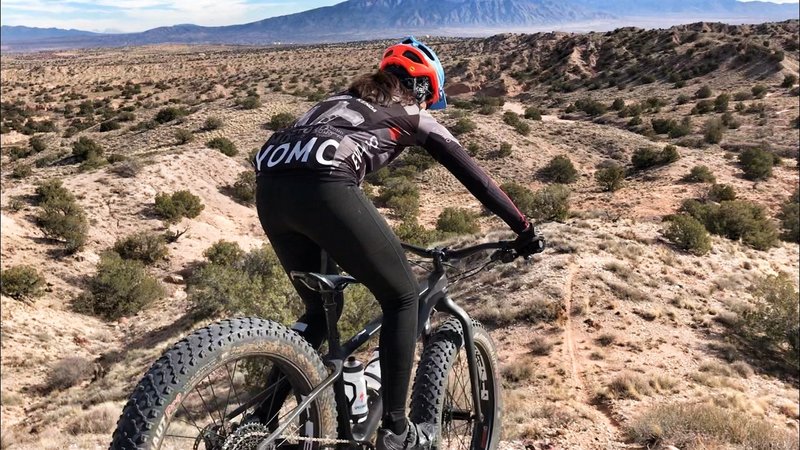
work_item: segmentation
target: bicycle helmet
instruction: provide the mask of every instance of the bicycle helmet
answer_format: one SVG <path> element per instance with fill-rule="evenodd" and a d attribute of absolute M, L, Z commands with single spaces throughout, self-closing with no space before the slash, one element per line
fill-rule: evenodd
<path fill-rule="evenodd" d="M 445 78 L 443 66 L 433 50 L 421 42 L 417 41 L 413 36 L 409 36 L 399 43 L 386 49 L 380 64 L 380 69 L 385 70 L 399 77 L 405 86 L 409 88 L 420 103 L 426 103 L 428 108 L 432 110 L 444 109 L 447 104 L 444 89 Z"/>

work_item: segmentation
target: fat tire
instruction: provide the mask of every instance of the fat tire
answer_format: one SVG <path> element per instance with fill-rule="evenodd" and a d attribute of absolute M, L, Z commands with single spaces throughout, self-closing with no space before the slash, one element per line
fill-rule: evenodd
<path fill-rule="evenodd" d="M 449 376 L 464 341 L 461 323 L 456 318 L 449 318 L 432 335 L 425 346 L 418 365 L 412 392 L 411 409 L 411 420 L 415 423 L 432 423 L 436 425 L 438 432 L 442 432 L 441 422 L 448 384 Z M 492 427 L 485 446 L 473 442 L 469 449 L 495 450 L 500 442 L 502 418 L 502 398 L 501 385 L 498 375 L 498 362 L 496 348 L 489 334 L 479 322 L 473 320 L 473 332 L 477 353 L 483 357 L 487 378 L 492 380 L 491 404 L 494 413 Z"/>
<path fill-rule="evenodd" d="M 158 359 L 139 382 L 123 410 L 112 439 L 110 450 L 158 450 L 172 414 L 177 408 L 176 398 L 194 383 L 198 376 L 212 372 L 233 350 L 239 355 L 266 353 L 278 356 L 296 367 L 313 387 L 317 385 L 329 375 L 318 354 L 300 335 L 277 323 L 259 318 L 238 318 L 220 321 L 199 330 L 178 342 Z M 315 403 L 319 419 L 320 438 L 336 438 L 337 413 L 334 404 L 333 393 L 331 389 L 322 393 Z"/>

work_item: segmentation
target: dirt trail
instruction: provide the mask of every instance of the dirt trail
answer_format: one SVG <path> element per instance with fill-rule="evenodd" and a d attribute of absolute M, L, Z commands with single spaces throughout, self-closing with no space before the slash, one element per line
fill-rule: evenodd
<path fill-rule="evenodd" d="M 570 378 L 575 400 L 589 406 L 600 413 L 596 415 L 595 427 L 599 430 L 597 436 L 601 436 L 605 442 L 606 448 L 630 448 L 627 444 L 623 443 L 620 438 L 621 433 L 619 421 L 614 417 L 609 406 L 595 401 L 592 395 L 592 388 L 586 364 L 578 348 L 578 342 L 584 342 L 588 337 L 573 320 L 572 314 L 573 300 L 573 284 L 578 268 L 574 262 L 570 264 L 564 286 L 564 293 L 566 313 L 566 320 L 564 328 L 564 341 L 563 350 L 565 358 L 570 367 Z"/>

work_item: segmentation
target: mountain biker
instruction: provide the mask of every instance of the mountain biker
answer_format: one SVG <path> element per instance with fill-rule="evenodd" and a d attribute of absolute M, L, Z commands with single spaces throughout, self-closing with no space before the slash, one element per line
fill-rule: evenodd
<path fill-rule="evenodd" d="M 289 127 L 273 134 L 256 155 L 253 161 L 257 175 L 257 209 L 260 221 L 285 271 L 338 273 L 337 265 L 364 284 L 375 296 L 384 313 L 379 345 L 384 415 L 377 441 L 377 450 L 428 449 L 435 434 L 432 424 L 413 424 L 406 418 L 406 403 L 416 342 L 419 287 L 398 239 L 382 216 L 359 188 L 365 175 L 389 164 L 408 146 L 419 145 L 452 173 L 480 202 L 506 222 L 519 235 L 514 245 L 521 254 L 535 252 L 533 227 L 509 198 L 475 162 L 455 138 L 426 111 L 446 108 L 444 71 L 436 53 L 421 42 L 409 37 L 385 50 L 378 72 L 358 77 L 346 91 L 319 102 Z M 296 283 L 296 288 L 307 310 L 292 328 L 318 349 L 326 334 L 326 323 L 320 295 Z"/>

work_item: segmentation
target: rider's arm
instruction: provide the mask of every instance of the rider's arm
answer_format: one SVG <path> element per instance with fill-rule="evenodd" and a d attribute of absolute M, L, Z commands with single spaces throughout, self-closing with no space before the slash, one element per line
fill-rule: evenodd
<path fill-rule="evenodd" d="M 408 136 L 411 145 L 418 145 L 426 149 L 430 155 L 446 168 L 485 206 L 510 226 L 513 231 L 520 233 L 528 228 L 529 223 L 525 216 L 482 168 L 471 158 L 467 152 L 444 126 L 440 124 L 426 111 L 420 111 L 418 124 L 415 131 Z"/>

